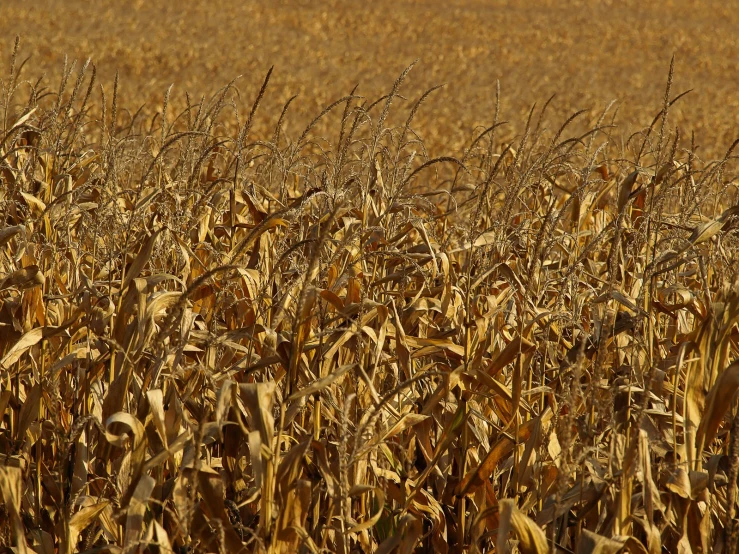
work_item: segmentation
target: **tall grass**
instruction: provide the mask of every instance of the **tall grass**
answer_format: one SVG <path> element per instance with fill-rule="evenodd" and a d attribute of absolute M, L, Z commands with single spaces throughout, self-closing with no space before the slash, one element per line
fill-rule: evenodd
<path fill-rule="evenodd" d="M 17 44 L 0 87 L 0 377 L 0 543 L 22 552 L 414 552 L 592 552 L 733 551 L 737 544 L 737 408 L 739 333 L 739 211 L 733 145 L 719 161 L 700 160 L 691 137 L 680 136 L 670 125 L 670 110 L 680 95 L 671 90 L 671 66 L 664 99 L 650 125 L 629 134 L 608 108 L 592 122 L 581 112 L 558 124 L 535 108 L 514 142 L 502 144 L 496 133 L 506 125 L 499 110 L 458 156 L 429 157 L 412 123 L 427 94 L 410 103 L 400 95 L 408 67 L 383 97 L 370 102 L 355 91 L 331 104 L 303 131 L 291 136 L 282 131 L 292 99 L 281 114 L 260 114 L 271 70 L 246 114 L 238 110 L 236 82 L 174 114 L 167 93 L 155 119 L 128 110 L 117 83 L 98 85 L 93 64 L 69 64 L 57 89 L 22 77 Z M 254 122 L 276 121 L 270 134 L 254 135 Z M 334 127 L 330 137 L 313 134 L 319 120 Z M 391 126 L 391 113 L 407 113 Z"/>

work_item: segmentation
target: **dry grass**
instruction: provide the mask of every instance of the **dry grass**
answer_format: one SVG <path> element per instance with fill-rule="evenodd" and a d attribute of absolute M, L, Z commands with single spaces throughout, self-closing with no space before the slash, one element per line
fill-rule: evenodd
<path fill-rule="evenodd" d="M 164 103 L 155 118 L 138 117 L 116 86 L 98 87 L 93 66 L 69 66 L 53 90 L 21 73 L 16 56 L 1 85 L 0 294 L 0 495 L 0 541 L 20 552 L 383 552 L 733 552 L 739 537 L 737 518 L 739 343 L 739 205 L 732 148 L 715 161 L 701 159 L 691 139 L 676 132 L 670 115 L 682 102 L 669 74 L 664 101 L 633 135 L 615 131 L 609 108 L 593 121 L 578 113 L 564 120 L 537 108 L 517 133 L 506 129 L 497 110 L 459 155 L 432 158 L 414 127 L 424 96 L 405 102 L 400 96 L 408 70 L 377 101 L 350 94 L 325 109 L 316 125 L 284 134 L 290 114 L 259 111 L 270 91 L 266 78 L 250 109 L 240 111 L 235 84 L 181 110 Z"/>

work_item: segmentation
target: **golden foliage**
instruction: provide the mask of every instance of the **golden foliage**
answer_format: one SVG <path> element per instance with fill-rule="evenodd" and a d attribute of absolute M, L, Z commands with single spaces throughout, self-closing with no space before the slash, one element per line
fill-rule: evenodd
<path fill-rule="evenodd" d="M 500 141 L 500 114 L 457 156 L 430 157 L 411 124 L 418 105 L 410 103 L 406 125 L 387 126 L 389 110 L 404 106 L 399 93 L 410 67 L 376 103 L 351 93 L 318 115 L 333 128 L 332 142 L 308 129 L 292 138 L 280 128 L 261 136 L 251 129 L 271 75 L 267 75 L 247 119 L 231 110 L 234 84 L 174 115 L 165 102 L 155 122 L 125 111 L 118 89 L 96 89 L 94 68 L 85 65 L 51 94 L 40 83 L 20 81 L 16 59 L 2 86 L 3 123 L 0 132 L 0 452 L 0 538 L 20 551 L 375 552 L 546 552 L 555 550 L 589 552 L 731 551 L 735 547 L 739 424 L 736 415 L 739 289 L 735 155 L 705 162 L 670 125 L 672 68 L 663 105 L 650 126 L 620 138 L 607 124 L 607 110 L 595 121 L 579 124 L 577 115 L 552 128 L 545 108 L 531 116 L 513 142 Z"/>

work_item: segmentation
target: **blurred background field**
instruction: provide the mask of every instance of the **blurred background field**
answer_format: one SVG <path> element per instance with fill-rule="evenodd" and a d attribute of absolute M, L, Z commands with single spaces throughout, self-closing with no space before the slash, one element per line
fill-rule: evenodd
<path fill-rule="evenodd" d="M 431 97 L 415 122 L 432 154 L 451 153 L 467 142 L 475 126 L 491 124 L 497 79 L 501 82 L 503 119 L 513 122 L 509 132 L 520 132 L 530 107 L 557 94 L 551 109 L 559 122 L 578 109 L 593 109 L 593 119 L 612 99 L 620 103 L 619 122 L 630 122 L 624 133 L 649 124 L 661 105 L 670 57 L 676 55 L 675 93 L 692 88 L 694 92 L 670 114 L 684 137 L 696 130 L 700 156 L 719 157 L 737 136 L 739 128 L 739 57 L 736 53 L 739 17 L 731 2 L 686 0 L 645 2 L 452 0 L 444 1 L 376 0 L 370 2 L 287 0 L 263 2 L 232 0 L 174 2 L 114 0 L 97 5 L 83 0 L 41 0 L 34 2 L 5 0 L 0 20 L 1 52 L 8 57 L 15 34 L 23 36 L 23 54 L 32 54 L 28 75 L 46 73 L 52 86 L 57 86 L 65 55 L 83 60 L 91 56 L 108 90 L 118 70 L 128 109 L 137 101 L 154 110 L 161 105 L 165 89 L 173 83 L 172 102 L 182 107 L 186 89 L 195 98 L 211 94 L 240 74 L 244 105 L 249 104 L 269 67 L 276 66 L 263 110 L 276 118 L 282 105 L 292 94 L 300 95 L 292 107 L 287 132 L 297 132 L 326 105 L 359 85 L 358 94 L 374 99 L 387 92 L 396 75 L 416 58 L 421 59 L 402 91 L 412 101 L 430 86 L 446 83 L 446 88 Z"/>

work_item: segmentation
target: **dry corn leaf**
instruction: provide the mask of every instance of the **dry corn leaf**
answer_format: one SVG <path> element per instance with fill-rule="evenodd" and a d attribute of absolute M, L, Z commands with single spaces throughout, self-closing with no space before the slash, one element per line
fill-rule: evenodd
<path fill-rule="evenodd" d="M 26 202 L 31 210 L 32 214 L 36 217 L 42 216 L 46 210 L 47 207 L 46 204 L 35 196 L 21 191 L 20 193 L 23 198 Z"/>
<path fill-rule="evenodd" d="M 383 441 L 387 440 L 427 419 L 429 416 L 421 414 L 407 413 L 402 416 L 383 436 L 381 440 Z"/>
<path fill-rule="evenodd" d="M 621 552 L 628 552 L 632 554 L 649 554 L 645 547 L 637 540 L 633 537 L 621 536 L 617 536 L 609 538 L 595 533 L 588 530 L 583 530 L 581 537 L 578 543 L 578 552 L 586 554 L 617 554 Z"/>
<path fill-rule="evenodd" d="M 499 509 L 500 519 L 496 547 L 498 552 L 503 553 L 513 552 L 508 546 L 509 537 L 512 530 L 518 540 L 518 548 L 524 554 L 545 554 L 549 552 L 548 544 L 544 533 L 540 527 L 517 508 L 514 499 L 504 499 L 499 502 Z"/>
<path fill-rule="evenodd" d="M 212 525 L 218 525 L 222 531 L 217 536 L 217 541 L 221 549 L 237 554 L 247 551 L 238 534 L 234 529 L 227 514 L 224 498 L 223 483 L 219 473 L 209 466 L 202 464 L 197 473 L 198 490 L 204 499 L 201 503 L 202 513 Z"/>
<path fill-rule="evenodd" d="M 709 240 L 719 232 L 723 226 L 723 222 L 720 220 L 712 220 L 695 228 L 688 239 L 694 246 L 705 242 Z"/>
<path fill-rule="evenodd" d="M 348 364 L 335 369 L 327 376 L 319 379 L 307 386 L 300 389 L 290 396 L 288 400 L 292 401 L 321 392 L 335 382 L 350 370 L 356 368 L 356 364 Z"/>
<path fill-rule="evenodd" d="M 506 436 L 501 436 L 493 445 L 480 464 L 466 474 L 457 487 L 456 493 L 459 497 L 470 493 L 472 489 L 481 486 L 486 479 L 491 475 L 502 458 L 514 450 L 515 442 Z M 544 414 L 521 425 L 518 431 L 518 435 L 519 441 L 526 441 L 531 437 L 535 430 L 548 425 L 553 415 L 551 410 L 547 409 Z"/>
<path fill-rule="evenodd" d="M 109 505 L 109 501 L 104 500 L 92 505 L 83 507 L 70 518 L 67 538 L 67 554 L 77 551 L 77 545 L 79 537 L 84 530 L 88 528 Z"/>
<path fill-rule="evenodd" d="M 166 450 L 168 447 L 168 439 L 165 420 L 163 401 L 163 391 L 160 389 L 151 389 L 146 392 L 146 395 L 155 427 Z"/>
<path fill-rule="evenodd" d="M 57 327 L 37 327 L 32 329 L 23 335 L 18 341 L 6 354 L 0 362 L 0 367 L 7 370 L 20 359 L 22 355 L 32 347 L 44 339 L 52 336 L 63 330 L 65 326 Z"/>
<path fill-rule="evenodd" d="M 739 388 L 739 359 L 727 367 L 721 374 L 706 398 L 705 403 L 706 408 L 699 425 L 696 435 L 696 446 L 698 454 L 712 442 L 723 419 L 730 407 L 736 392 Z"/>
<path fill-rule="evenodd" d="M 157 239 L 164 229 L 163 228 L 156 231 L 150 235 L 142 246 L 131 265 L 126 272 L 125 278 L 121 286 L 121 290 L 125 291 L 130 283 L 139 276 L 151 257 Z"/>
<path fill-rule="evenodd" d="M 33 421 L 39 417 L 39 411 L 42 392 L 42 388 L 40 384 L 35 384 L 28 393 L 21 409 L 19 418 L 16 429 L 16 440 L 22 440 Z"/>
<path fill-rule="evenodd" d="M 375 513 L 370 516 L 366 521 L 356 524 L 347 531 L 349 535 L 362 532 L 364 530 L 370 529 L 375 526 L 380 519 L 385 509 L 385 494 L 381 487 L 355 486 L 349 492 L 349 496 L 356 496 L 370 492 L 374 493 L 374 503 L 377 507 Z"/>
<path fill-rule="evenodd" d="M 31 552 L 27 545 L 24 529 L 24 525 L 21 516 L 22 510 L 21 505 L 22 497 L 21 493 L 22 485 L 22 478 L 21 469 L 14 467 L 8 467 L 0 466 L 0 492 L 4 502 L 5 509 L 9 512 L 16 546 L 19 553 L 24 554 Z"/>
<path fill-rule="evenodd" d="M 15 236 L 21 232 L 25 232 L 26 229 L 24 225 L 16 225 L 12 226 L 7 226 L 0 230 L 0 247 L 5 245 Z"/>
<path fill-rule="evenodd" d="M 274 418 L 272 412 L 272 406 L 276 387 L 274 382 L 268 383 L 240 384 L 240 394 L 247 409 L 252 419 L 255 430 L 259 433 L 262 443 L 267 446 L 271 445 L 274 434 Z"/>
<path fill-rule="evenodd" d="M 618 189 L 617 212 L 621 213 L 625 207 L 632 193 L 633 186 L 636 182 L 639 175 L 639 171 L 635 170 L 628 175 L 621 183 Z"/>
<path fill-rule="evenodd" d="M 45 281 L 43 275 L 39 270 L 38 266 L 35 264 L 15 271 L 0 281 L 0 291 L 12 287 L 18 288 L 19 290 L 23 290 L 43 285 Z"/>
<path fill-rule="evenodd" d="M 490 363 L 485 369 L 490 376 L 494 376 L 520 355 L 522 356 L 530 353 L 535 348 L 535 344 L 525 338 L 517 335 Z"/>

